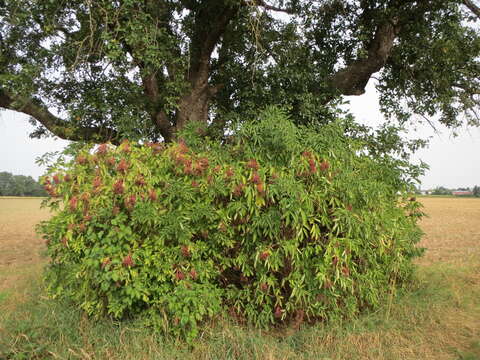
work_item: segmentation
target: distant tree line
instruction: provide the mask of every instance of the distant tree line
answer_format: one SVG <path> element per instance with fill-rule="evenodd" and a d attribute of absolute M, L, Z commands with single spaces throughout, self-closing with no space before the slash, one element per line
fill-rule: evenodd
<path fill-rule="evenodd" d="M 472 188 L 463 188 L 463 187 L 455 189 L 449 189 L 442 186 L 440 186 L 428 192 L 432 195 L 451 195 L 453 192 L 458 191 L 467 191 L 472 193 L 470 194 L 476 197 L 480 197 L 480 186 L 475 186 Z"/>
<path fill-rule="evenodd" d="M 431 194 L 434 195 L 450 195 L 452 194 L 452 190 L 446 188 L 442 186 L 439 186 L 431 191 Z"/>
<path fill-rule="evenodd" d="M 45 191 L 41 185 L 30 176 L 18 175 L 14 175 L 8 172 L 0 172 L 0 196 L 45 196 L 47 195 Z"/>

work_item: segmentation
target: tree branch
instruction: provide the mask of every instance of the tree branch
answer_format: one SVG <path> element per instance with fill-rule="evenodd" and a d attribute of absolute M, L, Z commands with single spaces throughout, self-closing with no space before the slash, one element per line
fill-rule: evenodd
<path fill-rule="evenodd" d="M 165 142 L 169 142 L 173 139 L 174 133 L 173 135 L 174 129 L 174 128 L 169 119 L 165 111 L 161 110 L 156 113 L 155 118 L 155 125 L 164 139 Z"/>
<path fill-rule="evenodd" d="M 368 48 L 367 57 L 357 60 L 334 74 L 330 79 L 330 86 L 336 91 L 344 95 L 360 95 L 364 93 L 366 85 L 372 74 L 381 70 L 386 63 L 394 44 L 394 41 L 398 33 L 400 28 L 396 19 L 379 26 Z"/>
<path fill-rule="evenodd" d="M 480 18 L 480 7 L 479 7 L 470 0 L 463 0 L 463 4 L 472 12 L 479 18 Z"/>
<path fill-rule="evenodd" d="M 230 20 L 234 17 L 239 7 L 226 4 L 223 8 L 219 8 L 217 0 L 208 4 L 198 12 L 195 21 L 195 30 L 191 40 L 193 49 L 191 57 L 190 74 L 190 81 L 192 85 L 196 82 L 205 82 L 208 78 L 210 67 L 210 61 L 212 53 L 215 47 L 224 33 Z"/>
<path fill-rule="evenodd" d="M 23 99 L 19 101 L 5 91 L 0 88 L 0 108 L 21 112 L 30 116 L 38 121 L 53 134 L 65 140 L 78 141 L 106 142 L 119 143 L 118 135 L 115 130 L 102 127 L 80 127 L 74 126 L 66 121 L 54 116 L 44 105 L 33 99 Z"/>
<path fill-rule="evenodd" d="M 467 93 L 471 95 L 480 95 L 480 88 L 476 87 L 477 86 L 472 86 L 458 83 L 454 83 L 453 86 L 454 87 L 461 89 Z"/>

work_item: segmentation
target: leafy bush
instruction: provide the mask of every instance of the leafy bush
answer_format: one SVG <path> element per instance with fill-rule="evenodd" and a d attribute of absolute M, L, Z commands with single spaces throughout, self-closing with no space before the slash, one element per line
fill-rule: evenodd
<path fill-rule="evenodd" d="M 48 204 L 59 212 L 39 227 L 47 241 L 51 260 L 47 273 L 52 294 L 73 299 L 90 315 L 108 314 L 116 318 L 142 315 L 167 333 L 182 334 L 191 339 L 197 335 L 201 323 L 219 314 L 262 327 L 281 322 L 297 322 L 351 316 L 364 309 L 374 308 L 395 288 L 409 281 L 413 269 L 412 258 L 421 252 L 414 247 L 421 234 L 416 222 L 421 213 L 418 202 L 406 195 L 413 188 L 405 178 L 405 163 L 388 156 L 368 156 L 362 141 L 345 138 L 342 124 L 331 124 L 320 129 L 298 128 L 290 122 L 280 110 L 268 109 L 256 123 L 244 126 L 222 144 L 197 137 L 193 128 L 178 143 L 137 145 L 126 142 L 119 146 L 101 145 L 96 149 L 83 148 L 72 161 L 58 163 L 43 180 L 54 198 Z"/>

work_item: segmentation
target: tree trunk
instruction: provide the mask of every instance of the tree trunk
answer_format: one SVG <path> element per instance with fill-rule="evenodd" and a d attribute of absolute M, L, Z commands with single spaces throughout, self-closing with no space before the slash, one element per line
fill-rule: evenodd
<path fill-rule="evenodd" d="M 188 122 L 195 121 L 201 122 L 206 124 L 208 121 L 208 114 L 210 98 L 211 98 L 210 93 L 207 86 L 199 89 L 194 89 L 189 93 L 185 95 L 180 99 L 178 112 L 176 120 L 175 132 L 183 129 Z"/>

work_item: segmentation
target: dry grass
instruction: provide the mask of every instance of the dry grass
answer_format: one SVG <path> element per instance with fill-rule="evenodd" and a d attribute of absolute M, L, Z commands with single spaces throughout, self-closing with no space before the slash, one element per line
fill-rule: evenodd
<path fill-rule="evenodd" d="M 44 245 L 34 234 L 34 224 L 48 216 L 47 212 L 38 210 L 39 200 L 24 200 L 0 199 L 0 249 L 4 255 L 0 260 L 0 358 L 2 358 L 2 334 L 12 339 L 6 346 L 7 358 L 118 359 L 319 359 L 368 360 L 372 359 L 397 360 L 409 359 L 436 360 L 479 360 L 480 356 L 480 199 L 421 198 L 430 217 L 423 220 L 422 225 L 426 235 L 421 245 L 429 249 L 419 262 L 418 283 L 413 291 L 399 297 L 394 303 L 375 313 L 365 315 L 354 321 L 325 325 L 307 326 L 298 331 L 291 330 L 270 332 L 241 328 L 231 324 L 218 324 L 207 331 L 193 348 L 187 348 L 183 344 L 156 336 L 134 323 L 114 324 L 108 321 L 98 322 L 87 319 L 80 312 L 44 298 L 41 287 L 24 284 L 40 279 L 39 270 L 44 262 L 38 254 Z M 2 325 L 1 314 L 15 309 L 11 316 Z M 2 290 L 11 294 L 2 301 Z"/>

